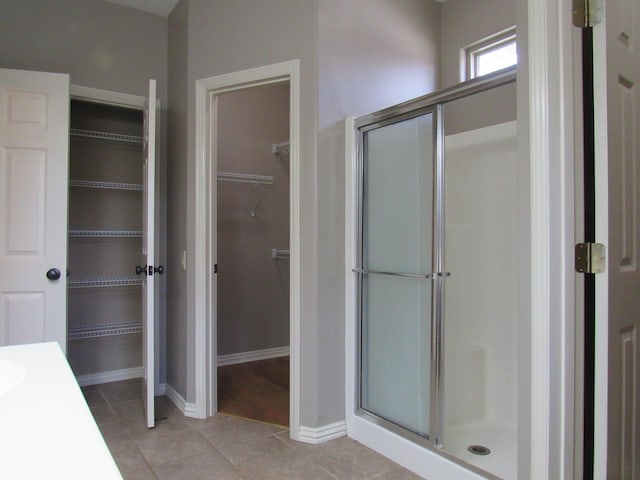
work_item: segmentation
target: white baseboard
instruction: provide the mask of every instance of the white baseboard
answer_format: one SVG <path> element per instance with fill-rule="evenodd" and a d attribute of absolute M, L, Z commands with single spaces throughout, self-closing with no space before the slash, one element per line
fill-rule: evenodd
<path fill-rule="evenodd" d="M 283 347 L 279 347 L 253 351 L 234 353 L 235 354 L 219 355 L 217 358 L 217 366 L 223 366 L 262 360 L 284 356 L 287 356 L 291 353 L 288 345 Z"/>
<path fill-rule="evenodd" d="M 86 386 L 106 383 L 131 379 L 140 378 L 143 376 L 143 370 L 141 366 L 132 368 L 102 372 L 91 374 L 79 375 L 75 377 L 80 386 Z"/>
<path fill-rule="evenodd" d="M 163 384 L 165 389 L 166 395 L 185 417 L 197 418 L 196 412 L 196 407 L 195 403 L 190 403 L 185 401 L 181 394 L 174 389 L 170 384 Z"/>
<path fill-rule="evenodd" d="M 312 427 L 300 426 L 299 431 L 299 435 L 297 439 L 299 441 L 312 444 L 317 444 L 321 443 L 344 436 L 346 436 L 347 432 L 346 421 L 339 421 L 330 424 L 318 427 Z"/>

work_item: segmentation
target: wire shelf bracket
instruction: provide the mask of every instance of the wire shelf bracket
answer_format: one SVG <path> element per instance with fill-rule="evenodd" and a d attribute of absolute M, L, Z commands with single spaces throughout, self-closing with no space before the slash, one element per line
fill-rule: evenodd
<path fill-rule="evenodd" d="M 290 258 L 290 250 L 276 249 L 275 248 L 271 250 L 271 255 L 273 259 L 280 259 L 289 260 Z"/>
<path fill-rule="evenodd" d="M 290 153 L 290 141 L 286 141 L 281 143 L 276 144 L 272 144 L 272 153 L 277 156 L 286 156 L 288 157 Z"/>

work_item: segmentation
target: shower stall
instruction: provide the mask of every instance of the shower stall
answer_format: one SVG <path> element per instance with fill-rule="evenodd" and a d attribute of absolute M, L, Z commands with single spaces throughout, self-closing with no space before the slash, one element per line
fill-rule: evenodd
<path fill-rule="evenodd" d="M 517 478 L 517 362 L 519 207 L 515 71 L 508 70 L 352 120 L 350 128 L 353 141 L 347 172 L 353 187 L 346 204 L 353 206 L 347 220 L 347 244 L 348 332 L 350 372 L 347 388 L 348 433 L 379 450 L 395 449 L 392 459 L 406 459 L 405 466 L 424 465 L 413 470 L 433 478 L 451 478 L 452 468 L 469 475 L 454 478 Z"/>

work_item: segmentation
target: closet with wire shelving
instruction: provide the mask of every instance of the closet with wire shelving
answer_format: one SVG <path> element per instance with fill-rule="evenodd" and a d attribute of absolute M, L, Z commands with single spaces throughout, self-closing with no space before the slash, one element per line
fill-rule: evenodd
<path fill-rule="evenodd" d="M 68 344 L 68 359 L 81 384 L 101 383 L 110 379 L 139 376 L 142 362 L 142 287 L 144 276 L 136 275 L 136 266 L 145 264 L 142 254 L 143 203 L 143 111 L 80 100 L 72 100 L 69 163 L 69 176 L 68 288 L 67 336 Z"/>

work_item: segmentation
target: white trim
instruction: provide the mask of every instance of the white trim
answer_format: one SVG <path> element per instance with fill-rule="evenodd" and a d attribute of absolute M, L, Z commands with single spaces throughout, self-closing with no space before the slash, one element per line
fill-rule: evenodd
<path fill-rule="evenodd" d="M 311 444 L 319 444 L 331 440 L 345 436 L 347 433 L 346 421 L 340 421 L 318 427 L 314 427 L 300 426 L 298 441 Z"/>
<path fill-rule="evenodd" d="M 132 108 L 143 110 L 145 108 L 146 98 L 142 96 L 127 94 L 99 89 L 75 85 L 70 85 L 70 94 L 72 99 L 87 101 L 93 103 L 100 103 L 119 107 Z"/>
<path fill-rule="evenodd" d="M 573 424 L 574 412 L 573 387 L 574 328 L 575 302 L 573 260 L 574 230 L 573 165 L 574 161 L 573 126 L 573 57 L 570 32 L 572 28 L 571 13 L 569 2 L 544 1 L 528 1 L 528 38 L 529 126 L 531 209 L 530 227 L 531 231 L 531 298 L 530 345 L 531 349 L 530 462 L 529 478 L 537 480 L 564 478 L 573 478 Z"/>
<path fill-rule="evenodd" d="M 81 375 L 76 376 L 77 381 L 80 386 L 85 386 L 101 384 L 132 379 L 141 378 L 143 374 L 143 370 L 141 366 L 131 368 L 107 371 L 103 372 Z"/>
<path fill-rule="evenodd" d="M 292 439 L 298 438 L 300 410 L 300 295 L 301 274 L 300 269 L 300 80 L 300 60 L 285 62 L 197 80 L 195 87 L 196 112 L 195 127 L 196 154 L 195 183 L 195 239 L 194 252 L 195 302 L 194 308 L 195 322 L 195 403 L 198 418 L 204 418 L 214 414 L 217 408 L 215 306 L 209 294 L 213 290 L 209 281 L 213 276 L 211 266 L 215 263 L 216 247 L 210 219 L 215 191 L 215 156 L 210 157 L 209 140 L 212 130 L 207 129 L 215 125 L 215 94 L 255 86 L 289 81 L 290 90 L 290 249 L 291 253 L 290 272 L 290 430 Z M 214 108 L 208 109 L 211 101 Z"/>
<path fill-rule="evenodd" d="M 217 356 L 217 367 L 263 360 L 270 359 L 289 355 L 290 349 L 288 345 L 283 347 L 278 347 L 253 351 L 241 352 L 230 354 Z"/>
<path fill-rule="evenodd" d="M 165 389 L 166 395 L 184 416 L 194 418 L 198 418 L 197 413 L 196 405 L 194 403 L 190 403 L 186 402 L 182 395 L 178 392 L 169 384 L 163 384 Z"/>

